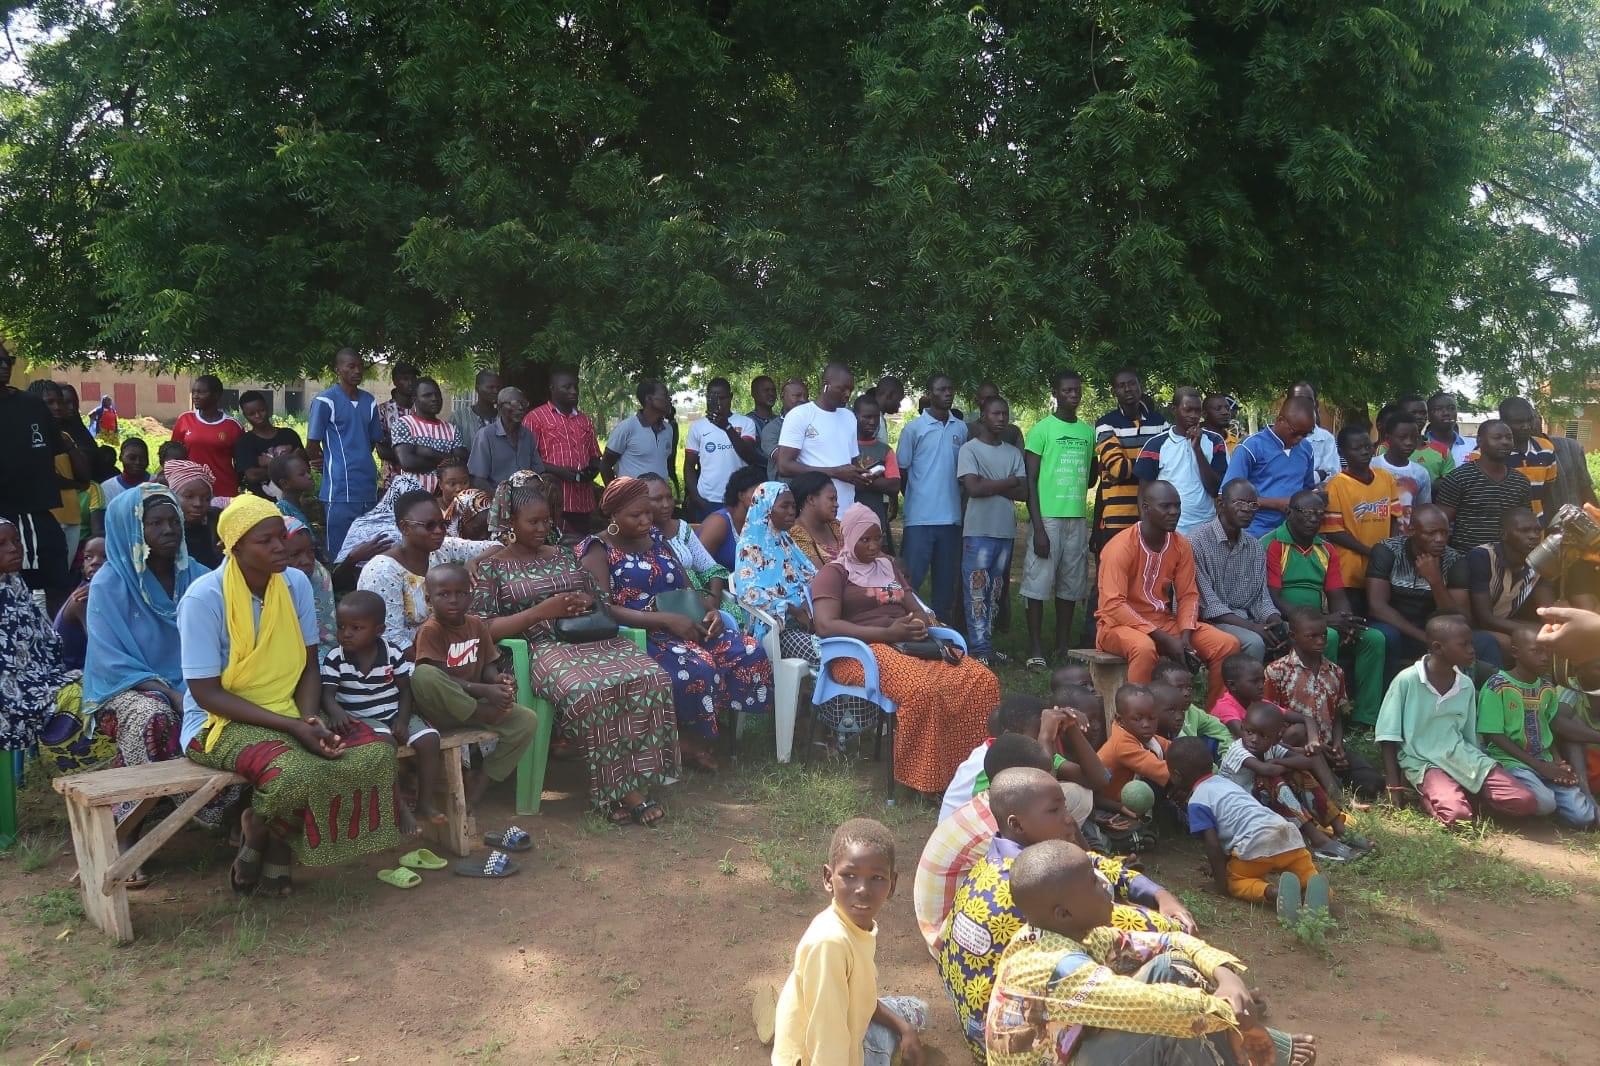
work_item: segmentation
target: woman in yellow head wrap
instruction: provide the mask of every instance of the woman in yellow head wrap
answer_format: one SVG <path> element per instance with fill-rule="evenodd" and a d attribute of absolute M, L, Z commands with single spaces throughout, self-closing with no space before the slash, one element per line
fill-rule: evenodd
<path fill-rule="evenodd" d="M 236 497 L 218 520 L 218 533 L 226 554 L 222 567 L 194 581 L 177 607 L 183 675 L 188 685 L 181 742 L 188 757 L 202 765 L 235 771 L 249 780 L 253 799 L 243 818 L 243 844 L 230 875 L 235 890 L 288 894 L 290 858 L 307 865 L 331 865 L 398 844 L 394 805 L 395 751 L 360 720 L 335 735 L 314 716 L 320 701 L 315 594 L 306 576 L 290 567 L 284 520 L 272 502 L 249 494 Z"/>

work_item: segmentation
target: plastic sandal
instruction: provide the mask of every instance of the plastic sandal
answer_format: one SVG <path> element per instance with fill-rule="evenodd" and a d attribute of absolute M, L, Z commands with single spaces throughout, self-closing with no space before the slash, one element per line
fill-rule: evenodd
<path fill-rule="evenodd" d="M 1329 908 L 1331 897 L 1331 893 L 1326 877 L 1320 873 L 1314 875 L 1308 879 L 1305 892 L 1304 906 L 1309 910 L 1320 910 L 1326 912 Z"/>
<path fill-rule="evenodd" d="M 447 861 L 426 848 L 411 851 L 400 857 L 398 861 L 402 867 L 417 870 L 443 870 L 449 865 Z"/>
<path fill-rule="evenodd" d="M 512 852 L 524 852 L 532 850 L 534 845 L 528 833 L 516 826 L 511 826 L 502 831 L 485 834 L 483 841 L 486 845 Z"/>
<path fill-rule="evenodd" d="M 1037 671 L 1045 669 L 1048 665 L 1046 659 L 1036 656 L 1027 658 L 1025 668 L 1030 671 Z"/>
<path fill-rule="evenodd" d="M 497 850 L 491 852 L 485 861 L 481 863 L 471 860 L 459 862 L 451 866 L 452 872 L 459 876 L 477 878 L 498 879 L 508 877 L 518 872 L 519 866 L 504 852 Z"/>
<path fill-rule="evenodd" d="M 241 843 L 234 861 L 229 870 L 230 885 L 236 894 L 243 895 L 253 893 L 260 882 L 263 856 L 261 851 Z M 242 867 L 247 875 L 253 868 L 255 876 L 242 882 L 236 876 L 236 872 Z"/>
<path fill-rule="evenodd" d="M 646 800 L 628 809 L 628 815 L 636 824 L 653 830 L 658 828 L 666 815 L 658 802 L 654 800 Z M 653 820 L 647 820 L 646 815 L 652 810 L 662 811 L 662 816 Z"/>
<path fill-rule="evenodd" d="M 758 1040 L 764 1045 L 771 1044 L 775 1036 L 775 1029 L 778 995 L 777 989 L 770 983 L 764 982 L 757 987 L 753 1000 L 752 1009 L 753 1020 Z"/>
<path fill-rule="evenodd" d="M 1301 885 L 1296 875 L 1291 872 L 1284 872 L 1280 877 L 1276 907 L 1278 919 L 1283 925 L 1292 927 L 1297 922 L 1301 907 Z"/>
<path fill-rule="evenodd" d="M 378 880 L 398 889 L 413 889 L 422 883 L 422 878 L 410 869 L 399 868 L 379 870 L 376 876 Z"/>

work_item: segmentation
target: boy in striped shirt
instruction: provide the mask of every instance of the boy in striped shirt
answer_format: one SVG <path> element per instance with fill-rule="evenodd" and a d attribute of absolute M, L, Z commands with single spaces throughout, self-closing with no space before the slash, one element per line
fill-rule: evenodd
<path fill-rule="evenodd" d="M 418 788 L 414 814 L 403 803 L 396 806 L 402 834 L 416 834 L 418 820 L 444 825 L 448 817 L 432 804 L 441 769 L 440 733 L 426 721 L 413 715 L 410 682 L 413 666 L 402 651 L 384 639 L 385 607 L 382 598 L 369 590 L 356 590 L 346 595 L 338 604 L 335 617 L 338 646 L 327 653 L 320 666 L 323 712 L 329 727 L 338 733 L 357 718 L 398 745 L 407 742 L 415 752 Z"/>

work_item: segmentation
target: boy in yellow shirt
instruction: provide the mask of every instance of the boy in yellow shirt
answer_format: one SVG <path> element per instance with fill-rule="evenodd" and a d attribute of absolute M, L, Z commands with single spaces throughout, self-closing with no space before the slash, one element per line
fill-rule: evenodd
<path fill-rule="evenodd" d="M 894 892 L 897 879 L 893 838 L 887 828 L 875 820 L 859 818 L 844 822 L 835 832 L 823 870 L 823 887 L 833 899 L 830 907 L 815 917 L 797 947 L 793 968 L 777 1001 L 772 1066 L 888 1066 L 897 1049 L 904 1066 L 920 1066 L 924 1052 L 917 1033 L 926 1025 L 926 1003 L 911 997 L 877 998 L 875 954 L 878 912 Z"/>

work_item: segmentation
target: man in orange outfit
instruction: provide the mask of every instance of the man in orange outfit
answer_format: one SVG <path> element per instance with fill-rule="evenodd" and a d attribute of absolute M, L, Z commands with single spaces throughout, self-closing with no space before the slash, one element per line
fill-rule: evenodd
<path fill-rule="evenodd" d="M 1157 659 L 1169 658 L 1182 662 L 1196 656 L 1206 664 L 1208 676 L 1208 708 L 1222 691 L 1221 660 L 1241 650 L 1238 639 L 1198 620 L 1199 597 L 1192 551 L 1187 539 L 1176 532 L 1182 506 L 1176 488 L 1166 481 L 1145 482 L 1139 494 L 1139 522 L 1110 539 L 1099 558 L 1098 649 L 1129 660 L 1128 680 L 1133 683 L 1149 682 Z"/>

